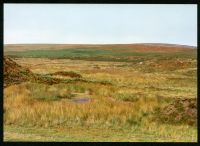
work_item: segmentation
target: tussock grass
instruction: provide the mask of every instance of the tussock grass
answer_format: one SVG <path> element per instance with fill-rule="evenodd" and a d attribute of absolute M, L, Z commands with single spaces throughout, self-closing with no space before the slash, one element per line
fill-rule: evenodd
<path fill-rule="evenodd" d="M 140 105 L 140 110 L 144 110 L 145 112 L 150 111 L 151 107 L 147 106 L 148 103 L 142 99 L 136 103 L 125 103 L 121 104 L 120 102 L 114 101 L 109 100 L 102 96 L 102 97 L 89 103 L 83 104 L 79 104 L 63 101 L 55 101 L 54 98 L 55 97 L 62 94 L 64 89 L 66 89 L 66 95 L 71 91 L 66 88 L 58 88 L 60 86 L 47 86 L 42 84 L 38 84 L 26 83 L 19 86 L 12 86 L 6 89 L 5 94 L 5 115 L 7 115 L 5 119 L 5 124 L 27 124 L 41 126 L 54 126 L 62 124 L 63 125 L 95 125 L 114 126 L 118 126 L 139 124 L 137 119 L 141 119 L 141 115 L 137 113 L 138 105 Z M 17 90 L 16 88 L 21 89 L 27 92 L 22 92 Z M 11 92 L 16 90 L 19 92 L 11 93 Z M 37 100 L 39 99 L 46 99 L 44 100 Z M 12 104 L 9 103 L 13 100 Z M 141 107 L 141 102 L 143 104 Z M 153 104 L 150 105 L 153 106 Z"/>
<path fill-rule="evenodd" d="M 143 63 L 134 62 L 104 62 L 90 61 L 35 59 L 21 59 L 16 60 L 22 65 L 30 63 L 30 70 L 36 73 L 46 73 L 42 75 L 48 79 L 55 78 L 51 74 L 65 70 L 67 72 L 70 70 L 75 73 L 79 73 L 82 78 L 63 78 L 61 82 L 53 85 L 27 82 L 17 85 L 10 86 L 4 89 L 4 123 L 8 126 L 21 126 L 45 128 L 68 127 L 81 127 L 84 129 L 88 128 L 113 129 L 120 131 L 124 129 L 130 130 L 134 133 L 139 131 L 141 138 L 137 141 L 171 141 L 184 141 L 183 137 L 189 141 L 195 141 L 197 136 L 197 127 L 183 122 L 178 124 L 157 122 L 154 117 L 155 110 L 161 109 L 174 101 L 175 98 L 197 98 L 197 77 L 195 73 L 197 69 L 195 66 L 196 62 L 194 59 L 183 58 L 179 57 L 179 60 L 168 61 L 162 58 L 160 63 L 158 58 L 149 59 L 143 60 Z M 71 101 L 76 94 L 92 99 L 88 102 L 79 104 Z M 45 65 L 40 63 L 45 61 Z"/>

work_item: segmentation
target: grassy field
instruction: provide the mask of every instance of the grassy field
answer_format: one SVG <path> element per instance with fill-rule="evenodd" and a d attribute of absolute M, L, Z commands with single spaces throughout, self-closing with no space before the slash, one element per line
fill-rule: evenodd
<path fill-rule="evenodd" d="M 163 109 L 178 99 L 196 99 L 197 95 L 197 68 L 196 49 L 166 52 L 152 50 L 147 52 L 130 51 L 131 49 L 110 48 L 106 49 L 90 48 L 69 48 L 58 50 L 45 49 L 37 50 L 6 51 L 5 54 L 11 56 L 15 62 L 22 66 L 30 69 L 33 73 L 49 79 L 56 78 L 62 80 L 58 83 L 52 85 L 28 81 L 4 88 L 4 141 L 130 141 L 135 142 L 150 141 L 173 142 L 177 141 L 186 142 L 197 142 L 197 127 L 196 122 L 189 121 L 191 113 L 195 112 L 191 108 L 187 116 L 183 111 L 189 107 L 174 105 L 171 111 L 174 115 L 171 114 L 167 115 L 167 120 L 163 120 L 161 115 Z"/>
<path fill-rule="evenodd" d="M 10 56 L 13 57 L 20 57 L 31 58 L 29 57 L 38 58 L 61 59 L 74 59 L 78 60 L 79 59 L 83 60 L 96 61 L 103 61 L 132 62 L 136 62 L 145 61 L 150 59 L 155 58 L 158 60 L 168 59 L 179 58 L 192 58 L 192 59 L 196 58 L 196 51 L 195 49 L 191 49 L 186 51 L 178 51 L 176 52 L 172 51 L 173 49 L 168 52 L 152 51 L 144 52 L 132 51 L 131 49 L 127 48 L 103 48 L 105 49 L 99 48 L 69 48 L 65 49 L 66 48 L 57 50 L 48 49 L 39 50 L 35 49 L 34 50 L 16 51 L 6 51 L 5 54 Z"/>
<path fill-rule="evenodd" d="M 94 128 L 80 126 L 72 127 L 50 127 L 46 128 L 38 127 L 30 127 L 8 126 L 4 127 L 5 132 L 4 135 L 4 141 L 46 141 L 69 142 L 120 142 L 170 142 L 168 141 L 179 142 L 181 141 L 186 142 L 193 142 L 197 141 L 196 130 L 194 127 L 165 125 L 164 125 L 157 127 L 156 130 L 157 131 L 146 129 L 132 128 L 110 129 L 112 128 L 106 129 L 96 127 Z M 157 126 L 155 125 L 151 125 L 153 130 Z M 182 130 L 182 132 L 173 130 L 178 130 Z M 163 130 L 159 133 L 157 130 Z"/>

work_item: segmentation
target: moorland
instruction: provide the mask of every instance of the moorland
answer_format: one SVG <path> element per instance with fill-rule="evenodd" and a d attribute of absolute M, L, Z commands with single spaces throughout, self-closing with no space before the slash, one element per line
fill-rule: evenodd
<path fill-rule="evenodd" d="M 4 123 L 4 141 L 123 141 L 140 142 L 144 141 L 155 142 L 197 142 L 197 48 L 189 46 L 166 44 L 150 44 L 125 44 L 103 45 L 85 45 L 33 44 L 4 45 L 4 100 L 3 107 L 4 113 L 3 117 Z"/>

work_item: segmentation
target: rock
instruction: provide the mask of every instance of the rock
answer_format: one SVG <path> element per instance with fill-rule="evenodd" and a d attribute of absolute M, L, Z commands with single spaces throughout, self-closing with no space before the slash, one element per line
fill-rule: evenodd
<path fill-rule="evenodd" d="M 140 65 L 144 63 L 143 62 L 139 62 Z"/>

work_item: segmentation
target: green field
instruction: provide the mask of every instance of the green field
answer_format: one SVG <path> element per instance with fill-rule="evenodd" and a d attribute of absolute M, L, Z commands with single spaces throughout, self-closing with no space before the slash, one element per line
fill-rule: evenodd
<path fill-rule="evenodd" d="M 132 62 L 137 61 L 141 61 L 154 58 L 161 59 L 185 58 L 190 58 L 195 59 L 197 56 L 196 50 L 193 50 L 185 52 L 179 52 L 173 53 L 167 52 L 169 53 L 151 52 L 128 52 L 127 50 L 121 51 L 123 48 L 122 49 L 118 48 L 114 49 L 107 49 L 87 48 L 67 48 L 69 49 L 55 50 L 37 50 L 19 51 L 9 51 L 4 54 L 13 57 L 23 57 L 27 58 L 31 57 L 36 58 L 40 58 L 61 59 L 79 59 L 88 60 L 107 61 Z"/>
<path fill-rule="evenodd" d="M 173 126 L 168 125 L 164 126 L 160 126 L 157 129 L 164 131 L 164 129 L 168 133 L 162 134 L 158 131 L 150 131 L 147 129 L 131 128 L 122 129 L 100 128 L 97 127 L 93 128 L 87 128 L 82 126 L 72 127 L 59 127 L 55 128 L 51 127 L 47 128 L 37 127 L 26 127 L 8 126 L 4 127 L 5 134 L 4 137 L 4 141 L 17 141 L 24 142 L 22 141 L 39 142 L 49 142 L 47 141 L 56 142 L 120 142 L 167 142 L 171 141 L 176 142 L 184 141 L 191 142 L 197 141 L 196 134 L 196 129 L 193 127 L 189 127 Z M 182 129 L 181 133 L 178 131 L 174 131 L 174 129 Z M 156 125 L 151 125 L 154 126 Z"/>

